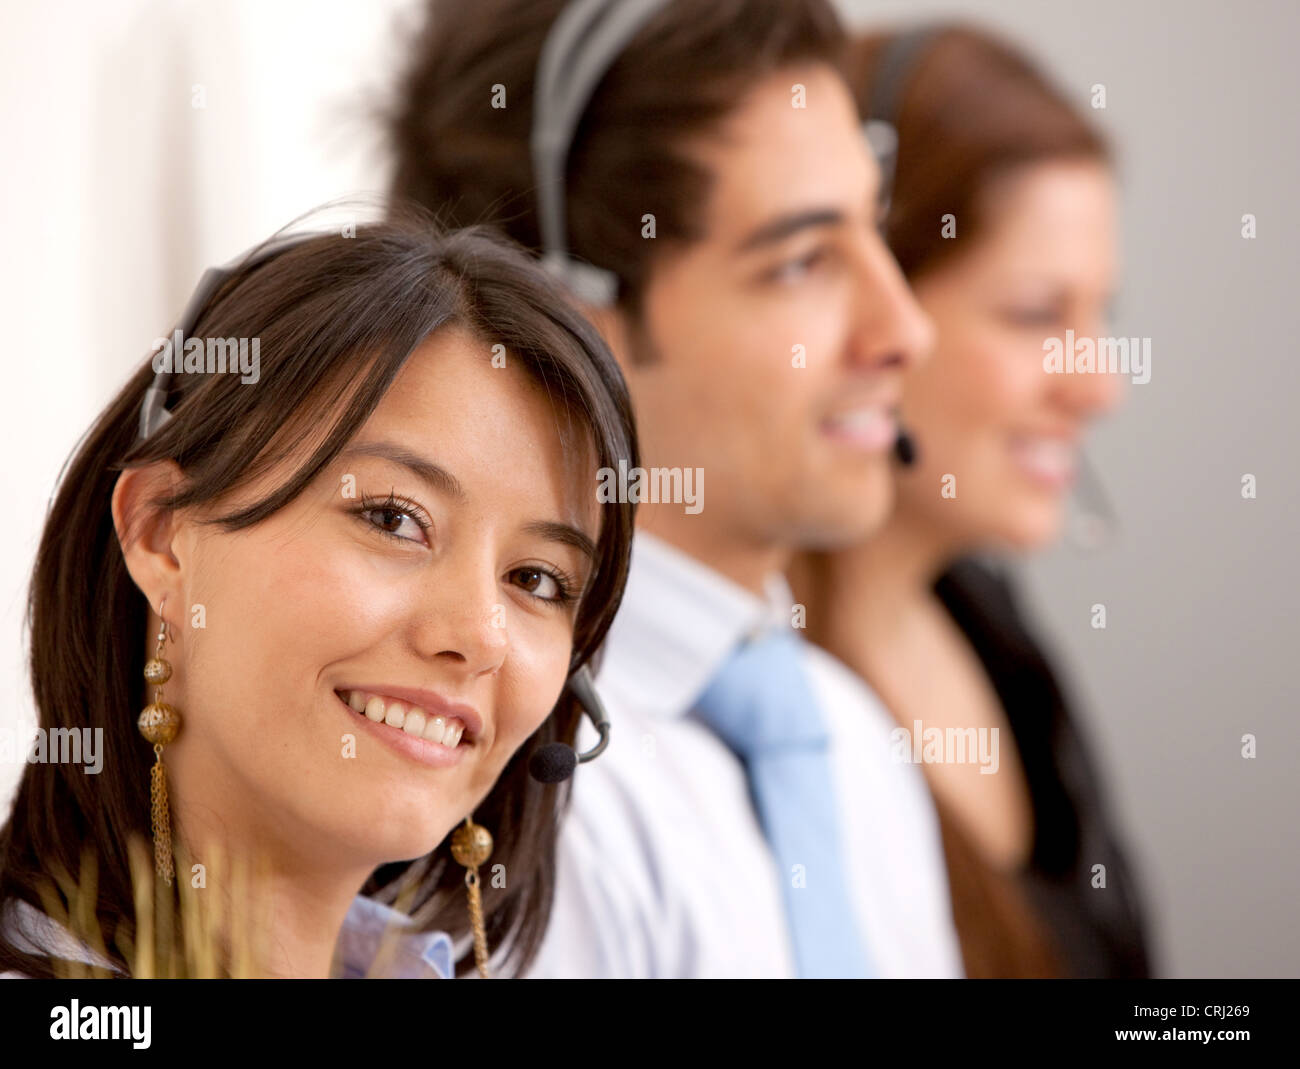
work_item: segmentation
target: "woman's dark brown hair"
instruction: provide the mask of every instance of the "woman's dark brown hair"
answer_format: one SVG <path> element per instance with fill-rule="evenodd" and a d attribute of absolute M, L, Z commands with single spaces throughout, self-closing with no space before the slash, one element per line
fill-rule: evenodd
<path fill-rule="evenodd" d="M 295 499 L 359 430 L 414 350 L 435 331 L 454 325 L 500 344 L 590 441 L 597 467 L 638 464 L 633 418 L 623 378 L 599 335 L 523 252 L 478 229 L 443 232 L 415 213 L 395 212 L 388 221 L 307 239 L 255 267 L 240 269 L 215 293 L 192 330 L 193 336 L 260 339 L 260 381 L 250 386 L 231 374 L 179 374 L 167 401 L 173 417 L 146 440 L 136 438 L 142 402 L 155 374 L 147 361 L 95 421 L 68 465 L 45 522 L 30 590 L 31 670 L 40 728 L 103 728 L 103 771 L 93 776 L 66 762 L 26 766 L 11 817 L 0 832 L 0 905 L 18 899 L 41 909 L 40 887 L 55 872 L 77 873 L 87 843 L 97 851 L 98 889 L 94 918 L 107 939 L 134 912 L 127 842 L 150 837 L 150 750 L 137 733 L 136 719 L 145 699 L 142 677 L 148 606 L 127 571 L 109 507 L 115 482 L 122 469 L 173 460 L 187 477 L 180 491 L 156 505 L 175 510 L 219 502 L 307 440 L 310 454 L 284 483 L 260 501 L 214 520 L 229 532 L 253 526 Z M 560 789 L 533 781 L 525 766 L 535 745 L 575 738 L 580 711 L 566 692 L 543 725 L 514 756 L 475 816 L 496 838 L 493 861 L 508 865 L 508 888 L 483 886 L 488 939 L 495 948 L 511 936 L 510 966 L 522 967 L 540 944 L 551 904 Z M 616 612 L 626 579 L 634 517 L 632 504 L 603 506 L 595 566 L 576 613 L 572 663 L 574 669 L 593 658 Z M 467 935 L 462 868 L 448 860 L 445 843 L 426 859 L 383 867 L 366 887 L 377 894 L 406 879 L 426 927 Z M 0 934 L 0 969 L 49 977 L 53 964 Z M 110 960 L 125 972 L 127 960 L 110 946 Z M 462 973 L 473 965 L 468 952 L 457 965 Z"/>
<path fill-rule="evenodd" d="M 884 118 L 896 127 L 898 146 L 885 237 L 910 283 L 978 244 L 988 226 L 989 194 L 995 182 L 1030 164 L 1060 161 L 1111 162 L 1105 142 L 1068 100 L 1014 47 L 985 32 L 960 25 L 943 25 L 915 31 L 926 35 L 901 70 L 888 60 L 894 74 L 882 79 L 887 54 L 901 41 L 898 34 L 871 33 L 852 40 L 846 54 L 845 73 L 864 119 Z M 961 824 L 960 814 L 936 802 L 948 872 L 954 916 L 968 977 L 1046 976 L 1059 974 L 1064 967 L 1062 955 L 1013 874 L 995 871 L 981 856 Z M 956 216 L 956 237 L 944 238 L 942 219 L 947 213 Z"/>

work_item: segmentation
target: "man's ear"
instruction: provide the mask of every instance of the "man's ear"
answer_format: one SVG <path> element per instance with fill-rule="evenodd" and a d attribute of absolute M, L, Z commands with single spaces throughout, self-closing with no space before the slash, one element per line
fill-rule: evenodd
<path fill-rule="evenodd" d="M 118 477 L 111 499 L 111 511 L 118 539 L 130 576 L 155 609 L 164 596 L 179 603 L 181 565 L 174 551 L 174 540 L 177 532 L 176 515 L 173 511 L 160 508 L 153 503 L 178 491 L 184 483 L 183 473 L 174 461 L 166 460 L 123 471 Z"/>

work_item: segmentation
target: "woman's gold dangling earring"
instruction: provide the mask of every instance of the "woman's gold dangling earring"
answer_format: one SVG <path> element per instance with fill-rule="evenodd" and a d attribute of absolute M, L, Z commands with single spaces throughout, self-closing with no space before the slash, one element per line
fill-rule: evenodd
<path fill-rule="evenodd" d="M 476 963 L 481 978 L 489 978 L 488 967 L 488 950 L 483 917 L 478 868 L 492 855 L 493 839 L 487 829 L 472 822 L 468 815 L 464 824 L 453 833 L 451 841 L 451 851 L 455 860 L 467 869 L 465 881 L 467 887 Z"/>
<path fill-rule="evenodd" d="M 172 676 L 172 667 L 162 654 L 168 626 L 162 617 L 165 596 L 159 606 L 160 627 L 155 654 L 145 665 L 144 676 L 147 682 L 156 688 L 152 702 L 144 708 L 138 720 L 138 728 L 145 739 L 153 745 L 156 760 L 151 771 L 151 818 L 156 875 L 171 886 L 174 874 L 170 818 L 165 769 L 162 758 L 163 747 L 175 740 L 182 719 L 176 709 L 164 701 L 163 684 Z"/>

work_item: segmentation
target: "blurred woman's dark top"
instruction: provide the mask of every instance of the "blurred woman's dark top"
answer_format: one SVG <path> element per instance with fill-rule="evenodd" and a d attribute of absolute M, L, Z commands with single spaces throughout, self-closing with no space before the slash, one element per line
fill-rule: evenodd
<path fill-rule="evenodd" d="M 1033 848 L 1027 865 L 1017 873 L 1000 873 L 983 861 L 951 812 L 937 804 L 952 892 L 954 917 L 968 977 L 1072 976 L 1077 977 L 1147 977 L 1150 970 L 1139 895 L 1105 804 L 1102 786 L 1068 711 L 1062 691 L 1044 655 L 1029 634 L 1009 584 L 981 563 L 964 559 L 942 575 L 933 588 L 980 658 L 1003 706 L 1027 780 L 1034 820 Z M 1105 888 L 1094 888 L 1093 866 L 1105 865 Z"/>

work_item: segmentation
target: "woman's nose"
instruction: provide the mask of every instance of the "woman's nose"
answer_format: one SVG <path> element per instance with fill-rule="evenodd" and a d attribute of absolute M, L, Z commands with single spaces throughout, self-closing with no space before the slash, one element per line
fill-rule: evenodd
<path fill-rule="evenodd" d="M 414 609 L 416 642 L 423 656 L 450 662 L 471 677 L 494 672 L 500 668 L 509 647 L 507 613 L 495 568 L 481 559 L 472 561 L 447 559 L 431 574 Z"/>

